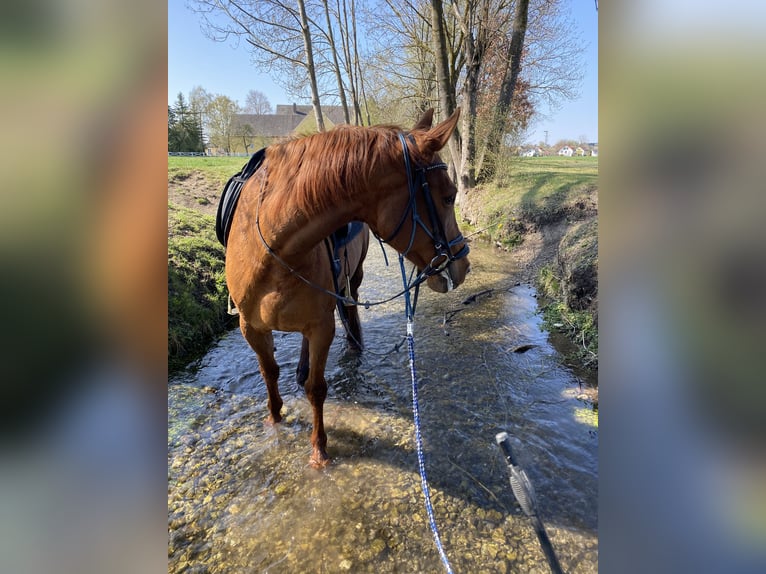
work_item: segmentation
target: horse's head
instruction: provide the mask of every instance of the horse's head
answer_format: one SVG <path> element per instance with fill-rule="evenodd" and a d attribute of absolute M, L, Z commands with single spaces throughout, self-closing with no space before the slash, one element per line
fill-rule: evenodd
<path fill-rule="evenodd" d="M 424 114 L 409 134 L 398 134 L 401 147 L 398 155 L 399 167 L 387 177 L 392 185 L 391 201 L 386 202 L 378 222 L 378 231 L 380 236 L 416 265 L 419 272 L 427 276 L 427 285 L 434 291 L 445 293 L 460 285 L 471 268 L 467 257 L 468 247 L 457 224 L 454 208 L 457 190 L 437 152 L 446 145 L 456 126 L 459 116 L 459 109 L 444 121 L 432 128 L 433 108 Z"/>

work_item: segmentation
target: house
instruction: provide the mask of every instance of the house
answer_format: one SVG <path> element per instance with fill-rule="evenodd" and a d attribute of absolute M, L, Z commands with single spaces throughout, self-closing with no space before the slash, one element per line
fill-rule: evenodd
<path fill-rule="evenodd" d="M 572 157 L 574 151 L 571 147 L 567 146 L 563 146 L 563 147 L 559 149 L 558 154 L 559 155 L 561 156 Z"/>
<path fill-rule="evenodd" d="M 298 105 L 294 103 L 290 105 L 276 105 L 276 114 L 238 114 L 234 116 L 232 123 L 232 153 L 251 153 L 260 148 L 282 141 L 293 136 L 310 134 L 317 132 L 316 121 L 312 105 Z M 339 106 L 322 106 L 322 113 L 326 130 L 334 126 L 345 123 L 343 108 Z"/>
<path fill-rule="evenodd" d="M 538 155 L 537 150 L 534 148 L 530 148 L 528 149 L 523 149 L 519 152 L 519 156 L 522 157 L 534 157 Z"/>
<path fill-rule="evenodd" d="M 574 154 L 578 156 L 579 157 L 583 157 L 586 155 L 586 151 L 580 146 L 578 146 L 575 150 Z"/>
<path fill-rule="evenodd" d="M 598 157 L 598 148 L 592 148 L 590 154 L 593 157 Z"/>

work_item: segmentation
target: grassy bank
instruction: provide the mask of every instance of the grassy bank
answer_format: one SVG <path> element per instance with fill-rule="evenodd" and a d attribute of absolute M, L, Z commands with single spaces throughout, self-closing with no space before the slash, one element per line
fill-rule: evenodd
<path fill-rule="evenodd" d="M 598 338 L 598 158 L 539 157 L 535 158 L 509 158 L 502 165 L 496 179 L 492 184 L 478 187 L 470 193 L 461 208 L 461 214 L 476 229 L 485 229 L 484 235 L 497 245 L 509 251 L 518 260 L 521 278 L 534 283 L 542 296 L 543 314 L 548 330 L 564 332 L 577 349 L 569 359 L 591 369 L 597 368 Z"/>
<path fill-rule="evenodd" d="M 214 217 L 169 203 L 168 208 L 168 356 L 169 372 L 175 372 L 202 355 L 213 340 L 231 325 L 231 319 L 227 313 L 227 292 L 225 286 L 224 253 L 215 236 Z"/>
<path fill-rule="evenodd" d="M 175 372 L 202 356 L 217 337 L 236 324 L 236 319 L 227 314 L 228 294 L 226 288 L 224 250 L 215 236 L 215 215 L 219 197 L 227 180 L 247 162 L 247 158 L 232 157 L 173 156 L 168 158 L 168 354 L 169 372 Z"/>
<path fill-rule="evenodd" d="M 539 157 L 535 158 L 510 158 L 501 165 L 495 181 L 490 184 L 480 186 L 470 193 L 462 212 L 474 226 L 481 229 L 490 226 L 491 239 L 509 247 L 519 244 L 526 233 L 567 219 L 579 220 L 590 215 L 597 209 L 594 202 L 598 176 L 598 158 Z"/>

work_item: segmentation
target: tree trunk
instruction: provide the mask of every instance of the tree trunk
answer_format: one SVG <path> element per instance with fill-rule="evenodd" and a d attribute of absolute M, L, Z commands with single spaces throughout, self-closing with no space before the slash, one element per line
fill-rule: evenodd
<path fill-rule="evenodd" d="M 477 104 L 477 97 L 480 66 L 480 61 L 469 61 L 475 59 L 471 53 L 466 68 L 466 77 L 463 89 L 463 97 L 462 108 L 463 120 L 461 160 L 461 171 L 460 175 L 461 183 L 459 187 L 465 195 L 475 186 L 475 166 L 476 150 L 475 123 Z"/>
<path fill-rule="evenodd" d="M 501 86 L 499 98 L 485 141 L 482 157 L 478 163 L 479 169 L 478 181 L 489 181 L 494 177 L 496 170 L 496 160 L 499 154 L 506 125 L 512 102 L 517 80 L 521 69 L 521 58 L 527 26 L 529 4 L 529 0 L 518 0 L 514 17 L 511 41 L 508 51 L 508 60 L 510 64 L 503 79 Z"/>
<path fill-rule="evenodd" d="M 298 0 L 298 6 L 305 52 L 307 61 L 307 67 L 312 95 L 312 103 L 316 119 L 318 132 L 325 132 L 324 120 L 322 114 L 315 67 L 314 63 L 311 36 L 306 13 L 304 0 Z"/>
<path fill-rule="evenodd" d="M 455 87 L 450 74 L 442 0 L 431 0 L 431 21 L 433 32 L 433 36 L 436 72 L 442 120 L 447 118 L 454 112 L 456 105 Z M 460 152 L 460 135 L 456 129 L 449 141 L 449 149 L 454 171 L 458 176 L 462 174 L 462 160 Z M 465 193 L 462 177 L 457 177 L 458 191 L 458 202 Z"/>
<path fill-rule="evenodd" d="M 341 104 L 343 109 L 345 122 L 350 125 L 350 116 L 343 83 L 340 66 L 338 59 L 338 54 L 334 38 L 331 19 L 327 0 L 323 0 L 323 3 L 326 17 L 328 38 L 333 60 L 334 71 L 338 87 Z"/>
<path fill-rule="evenodd" d="M 351 17 L 349 18 L 346 0 L 343 0 L 344 19 L 346 31 L 346 39 L 345 50 L 347 65 L 347 73 L 350 79 L 351 91 L 354 113 L 354 125 L 361 125 L 361 117 L 359 113 L 357 81 L 357 71 L 354 58 L 351 47 L 353 37 L 354 48 L 356 48 L 355 44 L 356 40 L 353 31 L 355 28 L 355 5 L 352 0 L 351 7 Z M 349 28 L 349 20 L 351 24 Z"/>
<path fill-rule="evenodd" d="M 356 81 L 354 83 L 354 107 L 359 121 L 357 125 L 365 125 L 362 113 L 361 105 L 363 101 L 367 112 L 366 116 L 367 126 L 371 125 L 364 86 L 364 77 L 362 72 L 358 50 L 358 40 L 356 22 L 357 22 L 355 6 L 355 0 L 351 0 L 353 49 L 354 53 L 353 57 Z"/>

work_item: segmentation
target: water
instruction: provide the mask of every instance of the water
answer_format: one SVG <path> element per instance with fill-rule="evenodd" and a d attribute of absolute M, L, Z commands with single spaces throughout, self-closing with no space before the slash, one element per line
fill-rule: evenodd
<path fill-rule="evenodd" d="M 331 465 L 320 472 L 309 467 L 311 410 L 303 392 L 293 380 L 300 349 L 300 335 L 275 333 L 276 356 L 281 368 L 280 387 L 285 404 L 283 424 L 267 425 L 266 393 L 255 356 L 237 329 L 228 334 L 208 353 L 197 370 L 175 378 L 169 384 L 169 572 L 443 572 L 424 509 L 414 444 L 407 346 L 391 352 L 406 332 L 402 300 L 360 311 L 367 350 L 361 356 L 347 350 L 339 323 L 326 370 L 329 391 L 324 414 Z M 435 517 L 454 572 L 549 572 L 531 525 L 513 500 L 505 462 L 493 436 L 502 429 L 510 433 L 515 453 L 535 487 L 540 512 L 565 572 L 597 572 L 597 416 L 590 404 L 577 399 L 581 387 L 542 331 L 532 287 L 512 284 L 510 262 L 488 246 L 472 245 L 472 272 L 463 286 L 446 296 L 423 289 L 415 318 L 415 355 L 420 384 L 421 423 Z M 399 290 L 398 264 L 385 268 L 379 247 L 372 244 L 360 296 L 373 302 Z M 524 353 L 512 352 L 523 344 L 533 346 Z M 461 304 L 470 295 L 477 295 L 470 304 Z"/>

